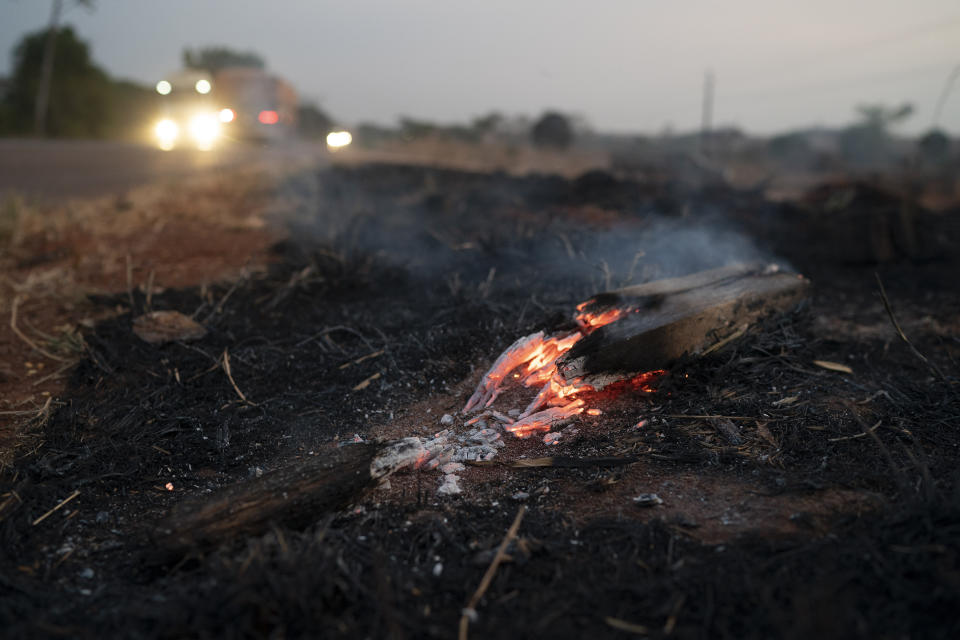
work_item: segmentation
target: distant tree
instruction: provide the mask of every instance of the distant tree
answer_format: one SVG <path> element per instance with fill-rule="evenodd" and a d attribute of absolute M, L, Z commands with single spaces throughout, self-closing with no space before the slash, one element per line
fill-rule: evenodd
<path fill-rule="evenodd" d="M 298 128 L 301 135 L 310 138 L 318 138 L 326 136 L 332 129 L 334 122 L 332 118 L 317 105 L 309 102 L 305 102 L 300 105 L 298 109 Z"/>
<path fill-rule="evenodd" d="M 493 133 L 504 121 L 503 115 L 495 111 L 485 115 L 475 118 L 470 126 L 476 133 L 480 137 Z"/>
<path fill-rule="evenodd" d="M 892 139 L 888 129 L 909 117 L 914 111 L 912 105 L 906 103 L 898 107 L 890 108 L 883 105 L 859 105 L 857 109 L 861 121 L 841 131 L 840 140 L 841 152 L 846 160 L 857 164 L 876 165 L 889 159 L 892 146 Z"/>
<path fill-rule="evenodd" d="M 107 137 L 139 138 L 145 124 L 154 120 L 157 116 L 157 94 L 153 88 L 127 81 L 111 81 L 108 96 L 108 106 L 105 126 L 101 129 L 101 134 Z"/>
<path fill-rule="evenodd" d="M 49 101 L 41 130 L 44 134 L 72 137 L 101 137 L 109 130 L 111 82 L 105 73 L 92 62 L 87 44 L 77 38 L 70 26 L 55 30 L 55 49 L 59 51 L 58 62 L 52 69 L 49 87 Z M 48 38 L 50 30 L 43 30 L 25 36 L 14 49 L 14 64 L 6 99 L 7 128 L 12 132 L 23 133 L 32 130 L 36 122 L 36 111 Z"/>
<path fill-rule="evenodd" d="M 807 138 L 803 133 L 793 132 L 772 137 L 767 144 L 767 150 L 771 157 L 778 161 L 792 166 L 799 165 L 809 161 L 812 156 L 811 146 Z"/>
<path fill-rule="evenodd" d="M 50 17 L 46 33 L 39 79 L 34 106 L 34 128 L 36 135 L 41 136 L 45 134 L 52 78 L 60 19 L 63 11 L 63 0 L 52 0 Z M 93 6 L 93 0 L 74 0 L 76 5 L 89 8 Z"/>
<path fill-rule="evenodd" d="M 191 69 L 204 70 L 214 74 L 220 70 L 231 67 L 241 67 L 261 69 L 265 68 L 265 61 L 261 56 L 253 52 L 241 52 L 222 46 L 201 47 L 195 50 L 185 49 L 182 55 L 184 67 Z"/>
<path fill-rule="evenodd" d="M 402 135 L 405 139 L 416 139 L 426 137 L 433 134 L 438 130 L 438 126 L 433 123 L 408 117 L 401 117 L 399 122 Z"/>
<path fill-rule="evenodd" d="M 354 132 L 355 143 L 367 146 L 376 146 L 383 143 L 398 140 L 400 133 L 396 129 L 379 125 L 374 123 L 359 123 Z"/>
<path fill-rule="evenodd" d="M 534 125 L 531 131 L 531 138 L 534 145 L 538 147 L 562 150 L 568 148 L 573 142 L 573 129 L 568 118 L 558 112 L 546 112 Z"/>
<path fill-rule="evenodd" d="M 950 145 L 950 138 L 941 130 L 937 129 L 933 129 L 920 138 L 918 145 L 921 155 L 927 160 L 937 162 L 946 159 L 949 153 Z"/>

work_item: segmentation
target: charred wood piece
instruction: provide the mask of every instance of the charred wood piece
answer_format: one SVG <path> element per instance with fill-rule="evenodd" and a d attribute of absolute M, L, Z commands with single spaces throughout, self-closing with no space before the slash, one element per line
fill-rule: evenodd
<path fill-rule="evenodd" d="M 677 278 L 666 279 L 601 294 L 581 306 L 580 311 L 594 316 L 614 310 L 627 311 L 617 321 L 598 328 L 578 342 L 557 361 L 558 372 L 568 381 L 580 381 L 599 389 L 610 383 L 642 372 L 667 369 L 681 361 L 702 355 L 744 333 L 746 328 L 768 315 L 784 312 L 792 308 L 806 296 L 810 282 L 799 275 L 760 265 L 734 265 Z"/>

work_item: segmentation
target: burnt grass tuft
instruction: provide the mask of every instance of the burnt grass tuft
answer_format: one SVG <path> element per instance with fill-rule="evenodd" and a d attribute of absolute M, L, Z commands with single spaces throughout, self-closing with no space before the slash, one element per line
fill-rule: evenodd
<path fill-rule="evenodd" d="M 450 637 L 518 507 L 504 491 L 498 504 L 434 498 L 432 475 L 414 503 L 363 502 L 345 513 L 321 515 L 306 531 L 283 528 L 180 559 L 159 555 L 151 540 L 152 526 L 174 502 L 279 466 L 402 416 L 413 403 L 451 390 L 521 334 L 563 326 L 574 303 L 608 287 L 716 266 L 740 251 L 755 256 L 783 256 L 815 281 L 813 300 L 707 359 L 677 367 L 641 409 L 621 401 L 610 416 L 652 415 L 650 431 L 584 435 L 567 455 L 643 455 L 662 475 L 681 470 L 747 481 L 755 491 L 773 497 L 841 488 L 870 496 L 872 505 L 829 515 L 794 514 L 800 534 L 749 533 L 718 543 L 702 542 L 691 522 L 625 515 L 588 517 L 534 501 L 469 630 L 474 637 L 575 637 L 629 635 L 614 625 L 643 625 L 650 635 L 699 638 L 956 637 L 960 630 L 960 486 L 957 482 L 960 406 L 956 360 L 958 213 L 920 218 L 939 244 L 920 258 L 850 264 L 847 253 L 812 241 L 808 213 L 823 227 L 823 215 L 733 190 L 630 181 L 595 172 L 576 181 L 372 164 L 299 175 L 285 185 L 291 239 L 277 246 L 274 266 L 237 283 L 156 293 L 149 309 L 176 309 L 202 322 L 210 332 L 198 342 L 149 345 L 133 335 L 130 321 L 149 307 L 141 292 L 101 298 L 104 308 L 124 308 L 84 336 L 89 348 L 56 412 L 42 428 L 42 445 L 22 457 L 0 478 L 0 623 L 4 637 Z M 747 444 L 738 448 L 703 434 L 710 422 L 667 419 L 679 414 L 762 417 L 739 428 Z M 916 348 L 936 362 L 940 377 L 892 334 L 874 285 L 876 269 Z M 880 196 L 870 190 L 871 201 L 832 218 L 838 236 L 851 238 Z M 594 470 L 548 469 L 545 476 L 601 486 Z M 724 235 L 723 246 L 686 251 L 682 242 L 698 242 L 704 229 Z M 814 359 L 844 363 L 856 372 L 851 377 L 815 366 Z M 36 527 L 32 522 L 77 489 L 79 496 Z M 221 366 L 224 350 L 229 356 L 240 398 Z"/>

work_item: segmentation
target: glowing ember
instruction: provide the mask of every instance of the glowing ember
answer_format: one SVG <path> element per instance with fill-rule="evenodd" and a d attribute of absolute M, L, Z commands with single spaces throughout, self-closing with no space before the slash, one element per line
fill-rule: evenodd
<path fill-rule="evenodd" d="M 501 355 L 488 371 L 464 409 L 464 413 L 468 412 L 475 408 L 486 408 L 492 403 L 500 392 L 500 385 L 510 372 L 533 359 L 543 347 L 544 341 L 544 335 L 542 331 L 518 340 L 505 351 Z"/>
<path fill-rule="evenodd" d="M 510 425 L 506 425 L 505 429 L 519 438 L 526 438 L 539 431 L 549 431 L 556 424 L 582 412 L 584 404 L 583 400 L 577 399 L 562 407 L 552 407 L 530 415 Z"/>
<path fill-rule="evenodd" d="M 592 386 L 576 381 L 568 384 L 560 375 L 553 375 L 521 415 L 521 419 L 528 416 L 546 406 L 553 406 L 564 403 L 568 399 L 580 392 L 595 390 Z"/>
<path fill-rule="evenodd" d="M 616 321 L 629 314 L 631 310 L 625 309 L 614 308 L 603 312 L 597 313 L 584 312 L 578 313 L 576 320 L 583 330 L 588 333 L 593 330 Z"/>
<path fill-rule="evenodd" d="M 493 414 L 506 424 L 504 428 L 519 438 L 526 438 L 537 432 L 550 431 L 553 426 L 583 412 L 593 415 L 600 415 L 600 410 L 587 408 L 580 394 L 597 390 L 580 379 L 569 381 L 557 372 L 557 361 L 583 337 L 598 328 L 617 321 L 630 313 L 631 309 L 614 308 L 595 313 L 584 310 L 597 301 L 592 299 L 578 305 L 576 319 L 579 329 L 573 332 L 546 337 L 542 331 L 519 339 L 500 355 L 488 371 L 463 409 L 463 414 L 478 409 L 487 409 L 483 413 L 466 422 L 467 426 L 475 424 L 485 417 Z M 506 380 L 511 378 L 528 387 L 539 385 L 541 389 L 515 422 L 498 412 L 488 409 L 501 392 Z M 664 372 L 658 371 L 642 374 L 624 382 L 621 386 L 644 391 L 653 391 L 649 384 Z"/>

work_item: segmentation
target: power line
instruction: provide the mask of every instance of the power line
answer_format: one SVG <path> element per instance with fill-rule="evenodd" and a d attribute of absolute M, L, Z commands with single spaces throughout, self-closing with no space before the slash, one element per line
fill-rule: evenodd
<path fill-rule="evenodd" d="M 956 65 L 947 78 L 937 102 L 934 111 L 931 124 L 933 128 L 936 128 L 939 122 L 943 107 L 957 77 L 960 76 L 960 65 Z"/>

